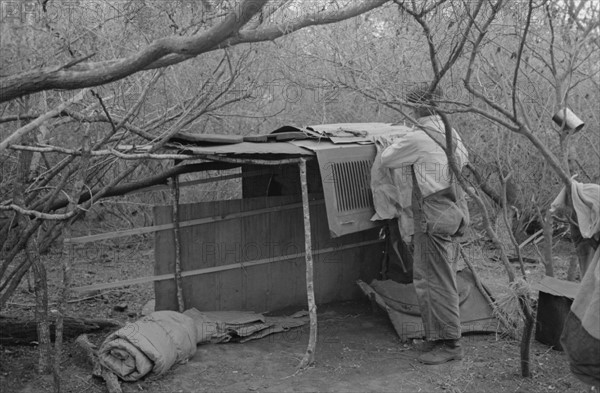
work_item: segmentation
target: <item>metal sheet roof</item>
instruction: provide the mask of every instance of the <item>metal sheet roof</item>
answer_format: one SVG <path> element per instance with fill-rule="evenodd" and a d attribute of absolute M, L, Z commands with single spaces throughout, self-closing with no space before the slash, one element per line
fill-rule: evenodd
<path fill-rule="evenodd" d="M 274 154 L 281 155 L 304 156 L 314 156 L 313 152 L 302 147 L 286 142 L 274 142 L 264 143 L 243 142 L 235 144 L 230 144 L 211 146 L 185 146 L 181 148 L 190 154 L 205 155 L 257 155 Z"/>
<path fill-rule="evenodd" d="M 314 125 L 306 127 L 285 126 L 275 130 L 270 134 L 247 136 L 250 141 L 245 141 L 239 136 L 224 136 L 186 133 L 182 137 L 174 136 L 168 148 L 176 149 L 185 154 L 204 155 L 226 155 L 230 156 L 243 155 L 254 155 L 313 156 L 315 151 L 365 144 L 372 144 L 373 137 L 384 135 L 404 134 L 412 129 L 404 124 L 376 123 L 336 123 L 331 124 Z M 302 133 L 302 138 L 294 139 L 294 131 Z"/>
<path fill-rule="evenodd" d="M 307 127 L 325 136 L 329 137 L 332 142 L 337 144 L 344 143 L 371 143 L 374 136 L 385 135 L 403 134 L 411 130 L 411 127 L 404 124 L 394 123 L 337 123 L 335 124 L 329 124 L 315 125 Z"/>
<path fill-rule="evenodd" d="M 289 143 L 315 152 L 323 150 L 340 149 L 355 148 L 358 146 L 362 145 L 362 143 L 344 143 L 338 144 L 334 143 L 327 139 L 324 138 L 320 140 L 312 140 L 308 139 L 306 140 L 290 141 Z M 372 146 L 372 142 L 367 144 Z"/>

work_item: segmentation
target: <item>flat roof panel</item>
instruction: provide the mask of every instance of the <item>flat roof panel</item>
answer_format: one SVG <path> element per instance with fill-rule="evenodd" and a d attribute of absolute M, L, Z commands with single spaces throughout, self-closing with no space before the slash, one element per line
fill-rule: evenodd
<path fill-rule="evenodd" d="M 223 145 L 201 147 L 195 146 L 184 146 L 183 149 L 190 152 L 191 154 L 206 155 L 238 155 L 243 154 L 247 155 L 258 154 L 256 155 L 270 154 L 304 156 L 314 156 L 313 152 L 300 146 L 291 143 L 285 142 L 255 143 L 251 142 L 240 142 L 242 143 Z"/>

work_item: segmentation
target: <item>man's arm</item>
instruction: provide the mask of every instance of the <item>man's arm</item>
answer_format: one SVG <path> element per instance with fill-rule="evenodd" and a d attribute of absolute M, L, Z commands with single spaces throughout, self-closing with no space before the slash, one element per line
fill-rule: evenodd
<path fill-rule="evenodd" d="M 419 141 L 421 139 L 419 133 L 415 132 L 408 137 L 404 136 L 399 138 L 390 146 L 383 151 L 381 155 L 381 166 L 388 168 L 395 169 L 414 164 L 417 161 L 422 158 L 423 154 Z"/>

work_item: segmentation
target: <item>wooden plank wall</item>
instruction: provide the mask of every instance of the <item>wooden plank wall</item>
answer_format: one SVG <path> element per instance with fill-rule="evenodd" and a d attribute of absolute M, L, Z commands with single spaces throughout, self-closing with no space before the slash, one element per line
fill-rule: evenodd
<path fill-rule="evenodd" d="M 301 205 L 293 208 L 227 220 L 181 229 L 181 263 L 183 271 L 251 261 L 304 252 L 304 240 L 302 210 Z M 260 312 L 271 311 L 290 306 L 306 304 L 305 269 L 304 256 L 295 259 L 183 278 L 183 292 L 185 308 L 195 307 L 200 310 L 248 310 Z M 317 303 L 347 300 L 363 296 L 355 282 L 358 278 L 369 281 L 379 273 L 383 247 L 383 242 L 370 245 L 315 255 L 315 289 Z M 206 217 L 220 217 L 227 214 L 292 204 L 300 202 L 299 196 L 278 196 L 188 204 L 180 205 L 180 221 Z M 311 203 L 311 224 L 314 250 L 336 247 L 377 239 L 378 229 L 357 233 L 334 239 L 330 239 L 323 199 Z M 155 233 L 155 274 L 173 273 L 174 247 L 173 231 L 168 230 Z M 175 310 L 177 304 L 174 280 L 155 282 L 156 310 Z M 156 225 L 172 222 L 171 206 L 156 206 L 154 212 Z"/>

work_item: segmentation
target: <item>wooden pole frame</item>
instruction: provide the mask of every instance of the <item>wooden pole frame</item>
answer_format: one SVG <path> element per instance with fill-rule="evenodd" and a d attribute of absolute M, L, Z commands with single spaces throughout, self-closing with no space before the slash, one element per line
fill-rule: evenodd
<path fill-rule="evenodd" d="M 306 257 L 304 252 L 281 256 L 277 258 L 266 258 L 258 260 L 198 269 L 182 271 L 181 276 L 186 277 L 208 274 L 224 271 L 238 269 L 246 269 L 254 266 L 280 262 Z M 161 274 L 163 275 L 148 276 L 114 282 L 100 283 L 77 287 L 72 287 L 71 290 L 75 292 L 82 293 L 106 290 L 158 281 L 171 280 L 175 277 L 174 273 Z M 381 243 L 384 240 L 370 240 L 352 244 L 316 250 L 311 251 L 313 255 L 320 255 L 368 246 Z"/>
<path fill-rule="evenodd" d="M 97 241 L 113 239 L 156 232 L 171 229 L 175 227 L 174 223 L 164 224 L 118 231 L 64 239 L 64 244 L 84 244 Z M 301 206 L 302 203 L 291 204 L 235 213 L 217 215 L 213 217 L 207 217 L 183 221 L 178 222 L 179 228 L 189 227 L 208 223 L 234 219 L 237 218 L 248 217 L 270 212 L 291 209 Z M 311 205 L 324 204 L 324 200 L 317 200 L 310 203 Z"/>
<path fill-rule="evenodd" d="M 185 311 L 185 304 L 183 294 L 182 274 L 181 263 L 180 237 L 179 214 L 179 201 L 180 197 L 179 188 L 179 179 L 177 174 L 170 179 L 171 187 L 173 225 L 174 245 L 174 274 L 178 308 L 179 313 Z"/>
<path fill-rule="evenodd" d="M 310 366 L 314 363 L 317 335 L 317 309 L 315 301 L 314 284 L 314 279 L 311 230 L 309 202 L 308 196 L 306 159 L 302 158 L 299 163 L 304 223 L 305 247 L 306 275 L 307 297 L 310 322 L 310 331 L 307 349 L 305 354 L 298 366 L 299 370 Z"/>

